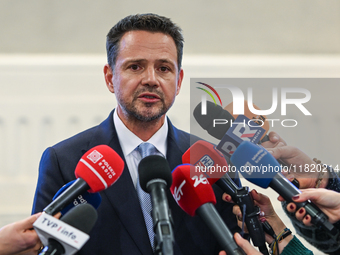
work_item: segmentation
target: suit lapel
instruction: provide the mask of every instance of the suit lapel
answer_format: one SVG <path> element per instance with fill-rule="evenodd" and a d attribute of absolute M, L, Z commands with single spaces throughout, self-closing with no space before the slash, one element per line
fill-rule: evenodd
<path fill-rule="evenodd" d="M 118 153 L 124 161 L 125 165 L 123 172 L 119 179 L 110 187 L 102 192 L 107 198 L 109 202 L 117 214 L 121 223 L 129 234 L 142 254 L 152 254 L 153 252 L 151 247 L 142 212 L 139 202 L 136 190 L 134 186 L 122 152 L 114 125 L 113 120 L 113 112 L 111 112 L 109 118 L 99 125 L 98 130 L 91 141 L 89 147 L 91 148 L 99 144 L 105 144 L 109 146 Z M 131 217 L 132 213 L 134 217 Z"/>
<path fill-rule="evenodd" d="M 177 129 L 173 126 L 170 120 L 168 120 L 169 126 L 168 138 L 167 159 L 169 163 L 170 169 L 173 171 L 178 165 L 182 164 L 182 156 L 186 150 L 190 147 L 190 141 L 179 138 L 179 134 Z M 179 206 L 176 202 L 171 193 L 170 190 L 167 190 L 168 195 L 167 196 L 170 209 L 171 207 L 171 212 L 173 216 L 174 226 L 173 230 L 174 234 L 181 229 L 180 226 L 185 223 L 181 222 L 186 219 L 186 214 Z"/>

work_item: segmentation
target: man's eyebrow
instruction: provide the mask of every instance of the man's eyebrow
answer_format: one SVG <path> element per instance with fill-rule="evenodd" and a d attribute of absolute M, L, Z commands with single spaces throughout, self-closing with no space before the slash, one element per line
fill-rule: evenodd
<path fill-rule="evenodd" d="M 138 58 L 140 59 L 129 59 L 125 61 L 124 60 L 124 65 L 125 63 L 138 62 L 142 62 L 147 60 L 143 58 Z"/>
<path fill-rule="evenodd" d="M 162 62 L 163 63 L 167 63 L 173 66 L 176 64 L 172 61 L 168 59 L 159 59 L 158 61 Z"/>

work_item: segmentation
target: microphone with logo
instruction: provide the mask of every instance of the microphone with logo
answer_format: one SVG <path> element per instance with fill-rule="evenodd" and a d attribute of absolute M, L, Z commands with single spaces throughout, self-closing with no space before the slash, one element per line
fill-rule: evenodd
<path fill-rule="evenodd" d="M 216 200 L 214 192 L 206 177 L 203 174 L 195 175 L 195 166 L 188 164 L 183 164 L 176 167 L 173 171 L 172 175 L 173 179 L 173 183 L 170 190 L 174 198 L 178 204 L 185 212 L 191 216 L 199 215 L 210 229 L 224 251 L 229 255 L 244 254 L 243 250 L 239 247 L 237 245 L 233 238 L 232 234 L 214 207 Z"/>
<path fill-rule="evenodd" d="M 182 156 L 182 162 L 194 165 L 195 167 L 195 174 L 203 173 L 208 179 L 211 185 L 216 184 L 225 192 L 231 196 L 233 201 L 244 211 L 244 219 L 251 238 L 254 245 L 264 254 L 269 254 L 266 246 L 264 230 L 259 219 L 260 208 L 254 205 L 253 199 L 249 192 L 249 187 L 238 187 L 228 174 L 229 168 L 226 160 L 213 144 L 202 140 L 200 140 L 193 144 Z"/>
<path fill-rule="evenodd" d="M 50 215 L 44 213 L 34 222 L 33 226 L 45 248 L 38 254 L 43 255 L 60 255 L 64 254 L 71 255 L 79 251 L 88 240 L 89 236 L 88 234 L 92 229 L 97 219 L 97 213 L 93 206 L 89 204 L 82 204 L 73 208 L 69 211 L 59 220 Z"/>
<path fill-rule="evenodd" d="M 239 145 L 239 146 L 231 157 L 231 161 L 238 169 L 247 180 L 260 187 L 265 188 L 271 187 L 288 202 L 293 202 L 292 198 L 302 192 L 281 174 L 281 167 L 277 160 L 264 148 L 249 142 L 245 141 Z M 337 229 L 328 221 L 328 217 L 313 203 L 310 200 L 302 203 L 295 203 L 298 208 L 304 207 L 306 211 L 311 217 L 313 224 L 327 231 L 333 235 L 337 234 Z"/>
<path fill-rule="evenodd" d="M 193 113 L 195 118 L 198 123 L 203 129 L 207 130 L 209 134 L 216 138 L 216 139 L 221 140 L 217 146 L 217 149 L 221 151 L 225 155 L 229 157 L 231 156 L 238 146 L 241 143 L 246 140 L 251 142 L 256 143 L 260 142 L 262 137 L 265 137 L 270 125 L 263 126 L 268 129 L 263 128 L 257 121 L 253 120 L 254 115 L 251 115 L 250 110 L 246 111 L 249 115 L 250 118 L 244 115 L 233 115 L 228 111 L 217 105 L 209 101 L 208 101 L 206 105 L 207 109 L 207 115 L 202 115 L 200 111 L 201 103 L 196 106 Z M 225 108 L 230 109 L 229 105 Z M 264 120 L 263 123 L 267 123 Z M 266 117 L 261 116 L 266 119 Z"/>
<path fill-rule="evenodd" d="M 63 209 L 61 211 L 61 215 L 63 215 L 76 206 L 83 204 L 89 203 L 90 204 L 96 209 L 98 208 L 100 204 L 102 199 L 99 193 L 98 192 L 92 193 L 85 191 L 85 192 L 79 195 L 68 205 Z M 73 180 L 66 184 L 61 188 L 60 188 L 54 196 L 53 199 L 54 200 L 72 185 L 75 181 L 76 180 Z"/>
<path fill-rule="evenodd" d="M 113 149 L 106 145 L 98 145 L 84 154 L 76 166 L 75 173 L 77 180 L 45 208 L 44 207 L 44 212 L 50 215 L 53 215 L 61 211 L 64 207 L 68 205 L 78 196 L 88 190 L 90 192 L 99 192 L 109 187 L 116 182 L 122 173 L 124 168 L 124 162 L 118 154 Z"/>
<path fill-rule="evenodd" d="M 254 114 L 249 108 L 249 104 L 247 100 L 244 100 L 244 116 L 247 117 L 247 123 L 251 125 L 258 125 L 262 127 L 265 131 L 261 138 L 261 142 L 268 141 L 269 139 L 267 133 L 270 129 L 269 124 L 268 117 L 262 114 Z M 233 102 L 223 108 L 225 110 L 232 114 L 232 115 L 235 119 L 235 122 L 239 115 L 240 114 L 235 114 L 234 111 L 233 106 L 234 106 Z M 253 109 L 252 110 L 260 111 L 259 107 L 253 104 L 252 105 Z"/>
<path fill-rule="evenodd" d="M 173 254 L 174 235 L 173 234 L 173 222 L 166 194 L 166 190 L 169 189 L 172 183 L 172 179 L 171 170 L 167 160 L 165 158 L 158 155 L 152 155 L 144 158 L 139 162 L 138 169 L 140 186 L 145 192 L 150 193 L 152 205 L 152 214 L 155 237 L 155 253 L 167 255 Z"/>

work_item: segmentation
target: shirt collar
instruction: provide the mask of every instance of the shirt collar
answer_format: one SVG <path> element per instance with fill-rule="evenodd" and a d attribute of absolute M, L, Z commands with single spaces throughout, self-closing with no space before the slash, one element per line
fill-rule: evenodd
<path fill-rule="evenodd" d="M 137 146 L 145 141 L 142 140 L 132 132 L 128 129 L 118 116 L 117 111 L 115 109 L 113 116 L 115 128 L 118 136 L 118 139 L 124 155 L 125 156 L 129 155 L 133 151 L 134 151 Z M 167 144 L 168 124 L 166 119 L 162 126 L 147 142 L 153 144 L 160 153 L 165 157 L 166 157 L 167 148 Z"/>

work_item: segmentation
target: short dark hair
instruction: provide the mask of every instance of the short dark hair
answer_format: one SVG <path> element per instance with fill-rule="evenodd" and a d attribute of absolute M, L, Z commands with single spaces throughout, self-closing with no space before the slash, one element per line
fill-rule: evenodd
<path fill-rule="evenodd" d="M 106 38 L 106 47 L 108 63 L 113 71 L 115 64 L 119 49 L 119 44 L 121 39 L 126 32 L 138 30 L 153 32 L 160 32 L 171 36 L 175 43 L 177 51 L 177 56 L 178 68 L 180 71 L 182 60 L 184 39 L 183 37 L 181 28 L 172 22 L 169 18 L 150 13 L 142 14 L 131 15 L 124 18 L 118 22 L 115 26 L 111 28 Z"/>

